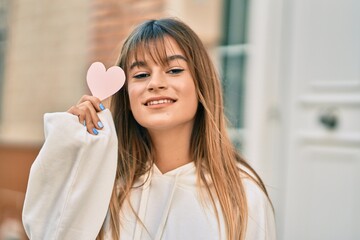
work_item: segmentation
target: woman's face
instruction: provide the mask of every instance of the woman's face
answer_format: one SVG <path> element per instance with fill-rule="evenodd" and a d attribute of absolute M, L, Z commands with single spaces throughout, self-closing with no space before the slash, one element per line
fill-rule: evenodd
<path fill-rule="evenodd" d="M 165 37 L 164 40 L 166 52 L 166 59 L 163 59 L 166 64 L 163 66 L 158 63 L 154 62 L 153 58 L 147 54 L 141 55 L 141 57 L 130 59 L 128 78 L 128 91 L 131 110 L 136 121 L 142 126 L 148 129 L 151 134 L 152 131 L 167 130 L 178 128 L 182 130 L 187 129 L 192 130 L 198 103 L 194 82 L 188 66 L 188 62 L 183 53 L 174 39 L 170 37 Z"/>

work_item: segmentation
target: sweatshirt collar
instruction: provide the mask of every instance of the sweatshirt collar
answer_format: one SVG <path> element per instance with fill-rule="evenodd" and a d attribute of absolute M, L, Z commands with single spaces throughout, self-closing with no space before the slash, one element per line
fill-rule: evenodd
<path fill-rule="evenodd" d="M 179 174 L 184 175 L 188 174 L 189 173 L 193 173 L 191 172 L 195 171 L 195 165 L 193 161 L 176 168 L 165 173 L 162 173 L 156 165 L 157 164 L 153 164 L 153 170 L 152 170 L 154 175 L 171 176 L 175 176 Z M 194 171 L 191 171 L 192 170 Z"/>

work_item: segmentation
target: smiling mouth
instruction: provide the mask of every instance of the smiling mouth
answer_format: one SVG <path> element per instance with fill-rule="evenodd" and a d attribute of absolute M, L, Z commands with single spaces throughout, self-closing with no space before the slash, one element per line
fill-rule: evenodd
<path fill-rule="evenodd" d="M 146 102 L 145 105 L 148 106 L 158 105 L 162 104 L 173 103 L 175 102 L 175 100 L 169 99 L 161 99 L 159 100 L 154 100 Z"/>

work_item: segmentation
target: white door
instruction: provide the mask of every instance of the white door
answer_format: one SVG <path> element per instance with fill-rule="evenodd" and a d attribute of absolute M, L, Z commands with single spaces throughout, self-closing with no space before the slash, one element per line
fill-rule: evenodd
<path fill-rule="evenodd" d="M 287 62 L 283 65 L 285 69 L 284 85 L 288 90 L 288 100 L 286 114 L 289 121 L 284 142 L 286 151 L 285 204 L 282 230 L 279 234 L 279 239 L 290 240 L 316 240 L 321 239 L 332 240 L 350 240 L 360 239 L 360 0 L 292 0 L 287 2 L 287 16 L 286 20 L 287 32 L 287 47 L 284 51 Z"/>

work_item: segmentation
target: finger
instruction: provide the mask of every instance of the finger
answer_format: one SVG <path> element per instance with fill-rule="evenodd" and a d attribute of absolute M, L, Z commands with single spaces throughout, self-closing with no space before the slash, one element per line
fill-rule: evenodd
<path fill-rule="evenodd" d="M 99 122 L 102 124 L 99 119 L 93 106 L 89 102 L 87 103 L 83 103 L 77 107 L 75 106 L 71 107 L 68 111 L 70 113 L 75 115 L 79 117 L 79 122 L 85 126 L 86 126 L 87 130 L 90 134 L 97 135 L 98 135 L 98 131 L 96 126 L 93 122 Z M 99 123 L 96 124 L 99 126 Z"/>
<path fill-rule="evenodd" d="M 87 101 L 83 103 L 82 104 L 82 108 L 85 108 L 86 110 L 86 116 L 90 115 L 90 118 L 85 118 L 86 122 L 89 121 L 91 121 L 93 124 L 95 128 L 99 130 L 103 128 L 103 124 L 99 118 L 97 113 L 92 104 L 88 101 Z"/>
<path fill-rule="evenodd" d="M 90 134 L 97 135 L 98 135 L 98 132 L 93 122 L 90 114 L 87 114 L 86 117 L 86 126 L 87 130 Z"/>
<path fill-rule="evenodd" d="M 92 96 L 87 95 L 83 95 L 81 99 L 79 100 L 78 104 L 85 103 L 83 102 L 89 101 L 93 106 L 96 110 L 97 112 L 105 110 L 105 108 L 103 104 L 100 100 L 99 98 Z"/>
<path fill-rule="evenodd" d="M 85 126 L 86 124 L 85 118 L 86 114 L 84 111 L 75 106 L 72 106 L 67 112 L 72 114 L 76 116 L 78 116 L 79 122 Z"/>

